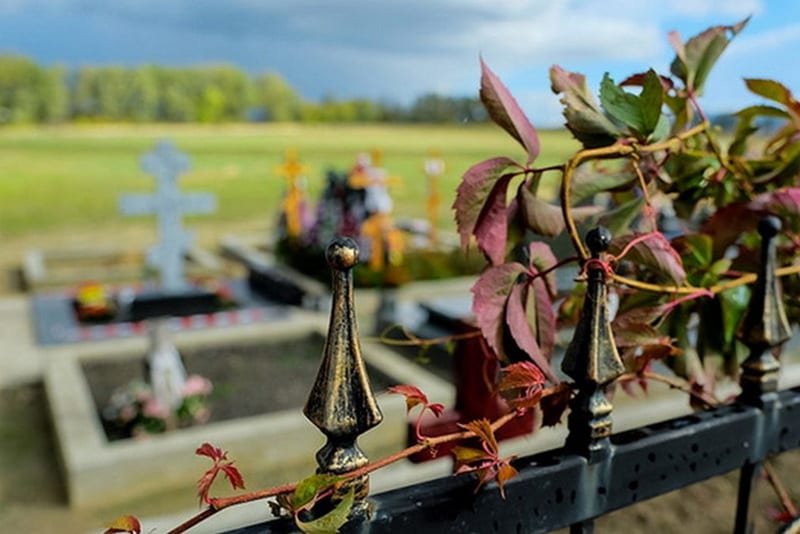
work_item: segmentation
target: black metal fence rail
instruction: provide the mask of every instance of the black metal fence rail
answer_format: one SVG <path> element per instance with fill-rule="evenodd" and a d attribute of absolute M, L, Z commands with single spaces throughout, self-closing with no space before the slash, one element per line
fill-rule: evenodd
<path fill-rule="evenodd" d="M 762 259 L 750 306 L 740 331 L 740 339 L 751 351 L 742 365 L 740 397 L 736 403 L 611 435 L 611 405 L 604 396 L 604 387 L 624 371 L 611 336 L 607 315 L 605 276 L 600 266 L 589 264 L 587 296 L 582 315 L 562 366 L 578 388 L 570 404 L 569 435 L 563 448 L 515 460 L 513 464 L 520 474 L 505 484 L 505 499 L 492 483 L 475 493 L 476 482 L 471 476 L 448 477 L 379 494 L 360 501 L 343 532 L 371 534 L 388 533 L 539 533 L 567 527 L 574 533 L 592 532 L 594 517 L 736 470 L 741 470 L 737 508 L 733 521 L 736 534 L 752 531 L 751 496 L 763 461 L 772 455 L 800 447 L 800 387 L 777 392 L 779 365 L 771 350 L 788 339 L 790 331 L 782 305 L 778 281 L 774 274 L 776 266 L 774 237 L 780 232 L 780 221 L 768 217 L 758 226 L 762 237 Z M 374 402 L 363 369 L 355 325 L 350 268 L 356 263 L 357 248 L 346 239 L 331 246 L 328 260 L 334 270 L 334 303 L 329 334 L 320 373 L 305 412 L 329 439 L 317 456 L 321 472 L 343 473 L 367 463 L 356 442 L 359 435 L 379 422 L 381 415 Z M 284 518 L 233 531 L 238 534 L 294 532 L 293 524 Z M 587 235 L 587 243 L 595 258 L 606 248 L 611 236 L 599 229 Z M 359 496 L 365 497 L 368 483 L 365 476 L 349 482 Z"/>

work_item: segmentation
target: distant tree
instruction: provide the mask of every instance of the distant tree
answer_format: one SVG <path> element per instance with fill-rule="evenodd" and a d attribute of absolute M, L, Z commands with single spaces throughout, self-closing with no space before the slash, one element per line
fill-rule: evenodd
<path fill-rule="evenodd" d="M 66 83 L 66 76 L 67 72 L 65 68 L 61 66 L 56 66 L 46 69 L 44 75 L 46 80 L 42 87 L 42 91 L 39 106 L 38 121 L 41 122 L 53 123 L 62 122 L 68 118 L 69 112 L 69 96 Z"/>
<path fill-rule="evenodd" d="M 220 65 L 201 68 L 201 75 L 204 80 L 204 85 L 201 98 L 205 99 L 212 95 L 221 106 L 221 112 L 219 120 L 232 121 L 242 121 L 251 105 L 253 92 L 250 78 L 241 70 L 235 67 L 227 65 Z"/>
<path fill-rule="evenodd" d="M 259 111 L 263 120 L 282 122 L 296 120 L 300 118 L 303 102 L 301 96 L 286 80 L 276 73 L 269 73 L 256 77 L 253 83 L 253 106 Z"/>
<path fill-rule="evenodd" d="M 407 119 L 413 122 L 443 123 L 454 122 L 484 122 L 488 119 L 479 98 L 451 97 L 432 93 L 428 93 L 417 98 L 412 105 L 408 112 Z"/>
<path fill-rule="evenodd" d="M 208 85 L 203 91 L 199 103 L 198 103 L 196 116 L 198 121 L 202 123 L 215 123 L 222 122 L 226 117 L 226 96 L 221 89 L 212 85 Z"/>
<path fill-rule="evenodd" d="M 181 74 L 177 69 L 165 67 L 156 67 L 154 72 L 158 89 L 158 110 L 157 117 L 159 121 L 176 122 L 189 122 L 195 120 L 196 116 L 195 100 L 192 96 L 193 91 L 190 74 L 186 73 Z"/>
<path fill-rule="evenodd" d="M 159 91 L 156 68 L 148 65 L 130 69 L 125 72 L 125 85 L 122 106 L 125 119 L 137 122 L 150 122 L 159 118 Z"/>
<path fill-rule="evenodd" d="M 318 102 L 308 102 L 278 73 L 268 73 L 252 78 L 236 67 L 223 64 L 185 68 L 150 65 L 135 67 L 109 66 L 85 66 L 72 70 L 61 67 L 44 68 L 27 58 L 15 56 L 0 56 L 0 123 L 55 122 L 67 120 L 148 122 L 152 121 L 209 123 L 250 120 L 321 122 L 386 122 L 407 121 L 433 123 L 486 121 L 486 115 L 478 99 L 446 96 L 432 93 L 419 97 L 409 107 L 367 99 L 339 99 L 329 95 Z"/>
<path fill-rule="evenodd" d="M 50 85 L 53 81 L 48 72 L 40 67 L 30 59 L 18 56 L 0 56 L 0 123 L 29 123 L 46 119 L 46 111 L 44 105 L 44 96 L 53 92 Z"/>

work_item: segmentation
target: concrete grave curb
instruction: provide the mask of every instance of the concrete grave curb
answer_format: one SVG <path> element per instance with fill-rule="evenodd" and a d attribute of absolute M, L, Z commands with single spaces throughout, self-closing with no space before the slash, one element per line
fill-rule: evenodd
<path fill-rule="evenodd" d="M 48 398 L 70 505 L 76 508 L 103 506 L 140 496 L 162 492 L 170 488 L 192 487 L 206 465 L 192 453 L 203 442 L 209 442 L 231 452 L 240 466 L 282 466 L 307 464 L 323 441 L 323 435 L 299 414 L 299 408 L 179 430 L 144 441 L 107 442 L 82 370 L 80 362 L 100 359 L 129 358 L 131 354 L 146 353 L 145 339 L 124 339 L 113 342 L 48 351 L 45 373 L 45 386 Z M 315 314 L 293 312 L 297 320 L 270 324 L 249 325 L 214 331 L 180 332 L 176 334 L 176 345 L 180 348 L 202 345 L 209 346 L 262 340 L 267 342 L 311 335 L 325 336 L 326 320 Z M 400 383 L 413 383 L 425 391 L 434 402 L 451 403 L 454 395 L 452 386 L 384 347 L 368 342 L 362 342 L 363 355 L 368 364 Z M 363 437 L 363 445 L 366 451 L 390 447 L 400 450 L 405 445 L 406 433 L 405 403 L 401 397 L 380 394 L 378 400 L 385 417 L 384 424 Z"/>

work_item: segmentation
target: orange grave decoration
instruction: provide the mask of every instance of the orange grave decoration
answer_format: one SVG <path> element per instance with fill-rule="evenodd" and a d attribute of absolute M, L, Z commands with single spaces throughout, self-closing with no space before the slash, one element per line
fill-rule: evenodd
<path fill-rule="evenodd" d="M 308 170 L 307 166 L 299 162 L 298 155 L 296 149 L 291 148 L 286 150 L 284 163 L 278 166 L 274 169 L 274 173 L 286 179 L 287 185 L 286 193 L 282 205 L 283 212 L 285 217 L 287 235 L 291 238 L 296 238 L 300 236 L 303 230 L 303 219 L 302 214 L 305 201 L 305 196 L 300 181 L 302 177 L 306 174 Z"/>
<path fill-rule="evenodd" d="M 96 282 L 87 282 L 78 287 L 75 297 L 75 305 L 78 318 L 82 321 L 98 321 L 109 320 L 116 314 L 117 308 L 116 303 L 105 286 Z"/>

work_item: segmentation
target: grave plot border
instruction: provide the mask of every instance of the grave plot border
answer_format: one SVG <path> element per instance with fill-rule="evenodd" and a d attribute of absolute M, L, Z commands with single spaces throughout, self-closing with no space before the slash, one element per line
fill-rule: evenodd
<path fill-rule="evenodd" d="M 35 248 L 27 250 L 23 259 L 21 271 L 23 288 L 32 291 L 70 287 L 76 287 L 83 282 L 114 283 L 141 281 L 146 265 L 146 255 L 144 251 L 132 251 L 114 247 L 101 247 L 95 248 L 78 247 L 74 248 L 55 248 L 47 249 Z M 207 249 L 194 245 L 185 252 L 187 273 L 190 277 L 225 276 L 229 271 L 221 257 Z M 63 265 L 86 265 L 87 269 L 82 269 L 79 274 L 69 274 L 57 273 L 58 268 Z M 115 267 L 113 263 L 131 259 L 137 262 L 136 266 Z M 92 264 L 102 264 L 92 268 Z"/>
<path fill-rule="evenodd" d="M 297 410 L 289 410 L 184 429 L 143 441 L 126 440 L 108 443 L 97 414 L 86 379 L 81 371 L 81 362 L 96 359 L 123 358 L 146 350 L 146 339 L 131 338 L 83 346 L 75 346 L 48 351 L 45 384 L 52 422 L 58 442 L 60 460 L 70 505 L 76 508 L 101 506 L 174 488 L 191 487 L 197 479 L 198 459 L 191 453 L 203 442 L 208 441 L 235 452 L 241 463 L 262 466 L 277 462 L 282 466 L 310 467 L 314 450 L 320 446 L 319 434 L 307 420 L 297 417 Z M 240 326 L 208 331 L 178 332 L 175 337 L 177 347 L 202 346 L 230 343 L 265 342 L 311 335 L 323 336 L 328 323 L 319 315 L 292 309 L 293 320 Z M 368 364 L 401 383 L 422 383 L 439 402 L 450 402 L 454 395 L 452 386 L 382 346 L 364 342 L 363 353 Z M 364 439 L 365 448 L 398 447 L 405 442 L 405 406 L 401 398 L 378 395 L 379 403 L 386 416 L 398 424 L 382 426 L 382 431 L 368 434 Z"/>

